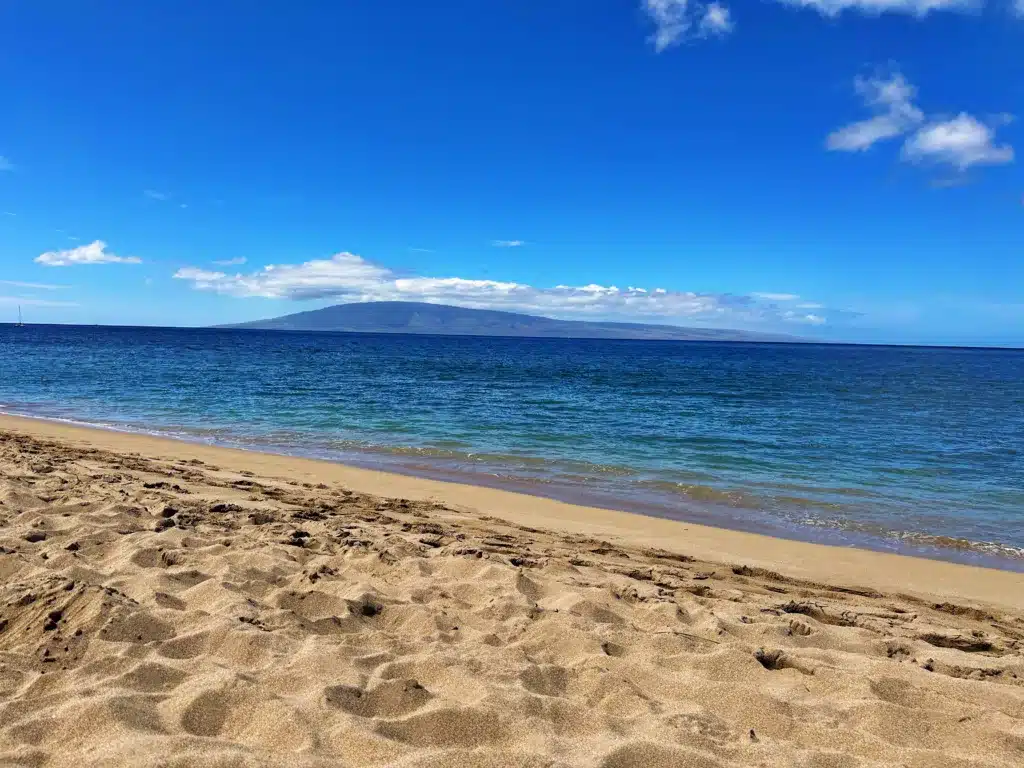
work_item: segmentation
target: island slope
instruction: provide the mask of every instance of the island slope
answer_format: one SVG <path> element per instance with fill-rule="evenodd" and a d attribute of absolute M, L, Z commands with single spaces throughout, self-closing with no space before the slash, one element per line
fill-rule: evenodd
<path fill-rule="evenodd" d="M 560 320 L 518 313 L 413 302 L 364 302 L 344 304 L 262 320 L 222 326 L 227 328 L 267 330 L 351 332 L 525 337 L 729 341 L 787 342 L 809 341 L 796 336 L 731 329 L 705 328 L 627 323 Z"/>

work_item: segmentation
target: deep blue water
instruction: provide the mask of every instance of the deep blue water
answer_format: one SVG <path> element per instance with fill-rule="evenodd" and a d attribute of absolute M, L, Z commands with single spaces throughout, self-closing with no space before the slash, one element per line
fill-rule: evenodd
<path fill-rule="evenodd" d="M 570 500 L 792 537 L 915 553 L 1024 570 L 1024 351 L 729 343 L 477 338 L 65 326 L 0 327 L 0 410 L 168 435 L 207 442 L 325 458 L 430 476 L 500 486 Z"/>

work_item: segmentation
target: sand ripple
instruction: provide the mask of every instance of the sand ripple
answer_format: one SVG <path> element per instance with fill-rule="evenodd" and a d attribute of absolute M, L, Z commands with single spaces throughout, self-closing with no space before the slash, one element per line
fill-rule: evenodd
<path fill-rule="evenodd" d="M 528 528 L 436 503 L 368 497 L 342 487 L 247 475 L 206 464 L 92 450 L 0 431 L 0 764 L 14 766 L 518 766 L 628 768 L 763 766 L 1024 766 L 1024 619 L 983 605 L 935 602 L 846 585 L 818 584 L 743 565 L 702 562 L 671 552 Z"/>

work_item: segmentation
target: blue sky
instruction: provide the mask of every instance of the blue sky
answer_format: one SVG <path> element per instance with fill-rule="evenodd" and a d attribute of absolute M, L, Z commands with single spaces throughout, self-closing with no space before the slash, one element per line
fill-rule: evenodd
<path fill-rule="evenodd" d="M 554 316 L 777 330 L 835 340 L 1024 345 L 1024 185 L 1019 157 L 1024 131 L 1024 3 L 939 0 L 766 0 L 703 4 L 678 0 L 303 1 L 295 3 L 38 0 L 3 4 L 0 17 L 0 313 L 40 322 L 196 325 L 247 320 L 354 300 L 404 299 L 521 310 Z"/>

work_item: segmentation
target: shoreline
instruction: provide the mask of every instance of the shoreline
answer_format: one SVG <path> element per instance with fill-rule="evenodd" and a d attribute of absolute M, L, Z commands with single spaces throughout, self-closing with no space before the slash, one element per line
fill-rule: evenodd
<path fill-rule="evenodd" d="M 109 451 L 181 460 L 199 459 L 236 471 L 315 483 L 339 483 L 356 492 L 389 498 L 439 502 L 499 519 L 512 524 L 572 534 L 599 537 L 634 546 L 667 549 L 704 560 L 769 569 L 796 578 L 917 595 L 941 602 L 949 599 L 979 601 L 1016 610 L 1024 610 L 1024 573 L 878 551 L 793 540 L 605 508 L 572 504 L 540 496 L 357 467 L 326 460 L 286 456 L 93 427 L 74 425 L 38 418 L 0 414 L 0 431 Z"/>
<path fill-rule="evenodd" d="M 1024 731 L 1024 574 L 784 540 L 334 464 L 4 416 L 0 425 L 0 764 L 54 768 L 70 764 L 111 768 L 399 766 L 403 768 L 666 768 L 956 766 L 1019 767 Z"/>
<path fill-rule="evenodd" d="M 603 488 L 500 473 L 482 466 L 479 470 L 452 467 L 439 458 L 414 452 L 403 453 L 354 447 L 333 451 L 297 450 L 265 441 L 247 442 L 242 436 L 218 438 L 131 425 L 84 421 L 71 416 L 65 417 L 3 410 L 0 405 L 0 418 L 26 419 L 77 428 L 276 456 L 286 459 L 318 461 L 350 468 L 459 485 L 483 488 L 560 502 L 578 507 L 602 509 L 790 541 L 824 545 L 844 549 L 855 549 L 1020 573 L 1024 573 L 1024 550 L 994 541 L 975 540 L 911 530 L 818 525 L 781 518 L 753 507 L 736 507 L 716 501 L 682 501 L 674 504 L 656 493 L 637 490 L 627 495 Z"/>

